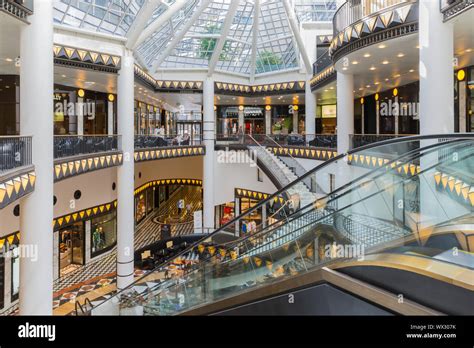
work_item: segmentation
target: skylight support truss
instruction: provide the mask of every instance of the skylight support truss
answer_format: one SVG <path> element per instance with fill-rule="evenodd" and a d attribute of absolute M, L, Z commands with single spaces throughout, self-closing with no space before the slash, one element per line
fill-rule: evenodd
<path fill-rule="evenodd" d="M 132 25 L 127 33 L 127 39 L 126 48 L 133 49 L 137 44 L 137 42 L 147 23 L 152 17 L 155 10 L 162 2 L 162 0 L 147 0 L 144 5 L 141 9 Z"/>
<path fill-rule="evenodd" d="M 169 43 L 163 53 L 159 56 L 157 58 L 154 62 L 151 69 L 152 72 L 156 72 L 161 64 L 172 52 L 176 45 L 180 42 L 191 27 L 199 17 L 209 4 L 211 0 L 202 0 L 201 4 L 195 11 L 192 16 L 184 25 L 173 37 L 173 39 Z"/>
<path fill-rule="evenodd" d="M 215 48 L 209 63 L 208 72 L 208 76 L 212 76 L 220 56 L 225 43 L 227 41 L 227 37 L 235 16 L 235 14 L 240 4 L 240 0 L 233 0 L 230 5 L 229 9 L 227 13 L 226 19 Z"/>
<path fill-rule="evenodd" d="M 252 33 L 252 47 L 251 60 L 250 81 L 253 83 L 255 79 L 256 66 L 257 52 L 258 30 L 259 25 L 260 9 L 260 0 L 255 0 L 254 15 L 254 21 Z"/>

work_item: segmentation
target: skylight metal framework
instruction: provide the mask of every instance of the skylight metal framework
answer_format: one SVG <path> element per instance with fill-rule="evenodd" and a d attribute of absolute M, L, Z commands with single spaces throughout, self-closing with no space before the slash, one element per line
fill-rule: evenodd
<path fill-rule="evenodd" d="M 60 0 L 55 3 L 55 23 L 128 38 L 127 47 L 133 49 L 140 64 L 151 73 L 172 69 L 198 69 L 207 70 L 209 75 L 216 71 L 247 76 L 253 81 L 256 76 L 294 70 L 304 67 L 308 70 L 308 59 L 299 34 L 300 23 L 307 21 L 330 21 L 336 9 L 336 0 Z"/>

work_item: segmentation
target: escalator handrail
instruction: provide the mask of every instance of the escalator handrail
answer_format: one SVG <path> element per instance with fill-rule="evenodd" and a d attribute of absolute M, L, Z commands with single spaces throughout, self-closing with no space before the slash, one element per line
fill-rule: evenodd
<path fill-rule="evenodd" d="M 313 168 L 293 182 L 290 183 L 260 202 L 250 209 L 231 220 L 219 228 L 203 237 L 203 238 L 192 244 L 180 252 L 156 266 L 154 268 L 137 279 L 131 284 L 118 292 L 112 296 L 117 296 L 118 294 L 126 291 L 131 286 L 142 279 L 146 277 L 153 272 L 161 268 L 172 260 L 177 259 L 187 253 L 207 239 L 218 233 L 238 221 L 242 219 L 242 217 L 247 215 L 283 193 L 291 187 L 296 181 L 300 181 L 316 172 L 341 159 L 348 155 L 367 150 L 372 148 L 399 143 L 405 143 L 411 141 L 445 139 L 460 139 L 458 138 L 474 139 L 474 133 L 456 133 L 454 134 L 445 134 L 423 135 L 403 137 L 385 140 L 369 144 L 363 146 L 338 155 L 329 160 L 328 160 Z M 357 181 L 360 178 L 357 178 L 337 189 L 341 189 L 348 186 L 353 182 Z"/>

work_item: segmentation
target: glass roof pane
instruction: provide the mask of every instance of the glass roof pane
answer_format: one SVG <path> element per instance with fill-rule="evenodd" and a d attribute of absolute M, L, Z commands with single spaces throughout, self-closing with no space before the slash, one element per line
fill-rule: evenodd
<path fill-rule="evenodd" d="M 337 8 L 336 0 L 295 0 L 295 12 L 300 22 L 317 21 L 324 21 L 331 22 L 335 12 Z"/>
<path fill-rule="evenodd" d="M 62 0 L 54 2 L 54 19 L 55 23 L 63 24 L 119 36 L 125 36 L 132 24 L 137 14 L 144 3 L 145 0 Z"/>

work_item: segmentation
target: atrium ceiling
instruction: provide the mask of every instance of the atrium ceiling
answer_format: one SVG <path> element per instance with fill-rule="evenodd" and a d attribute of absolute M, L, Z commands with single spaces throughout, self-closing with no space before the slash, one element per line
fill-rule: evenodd
<path fill-rule="evenodd" d="M 115 36 L 127 38 L 126 46 L 133 50 L 137 62 L 151 74 L 173 70 L 206 70 L 210 76 L 213 72 L 229 73 L 247 78 L 253 81 L 255 77 L 288 71 L 312 70 L 299 30 L 302 22 L 330 21 L 336 9 L 336 0 L 158 0 L 62 0 L 55 2 L 54 24 L 68 26 Z"/>

